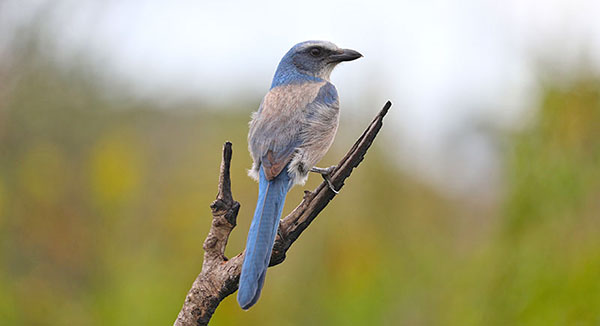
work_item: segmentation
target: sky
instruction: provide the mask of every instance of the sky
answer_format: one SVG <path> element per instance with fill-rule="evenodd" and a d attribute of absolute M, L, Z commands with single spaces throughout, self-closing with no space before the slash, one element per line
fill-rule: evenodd
<path fill-rule="evenodd" d="M 539 71 L 540 64 L 551 68 L 554 74 L 564 76 L 578 67 L 584 58 L 598 72 L 600 63 L 600 1 L 567 0 L 447 1 L 341 1 L 306 0 L 301 2 L 267 1 L 199 1 L 183 0 L 81 1 L 7 0 L 0 4 L 0 54 L 5 52 L 19 27 L 36 21 L 40 14 L 48 20 L 43 27 L 47 50 L 64 66 L 84 55 L 109 88 L 126 85 L 140 98 L 166 102 L 200 98 L 204 103 L 225 104 L 240 97 L 259 98 L 267 91 L 278 61 L 293 44 L 310 39 L 330 40 L 340 46 L 360 51 L 365 58 L 339 66 L 331 77 L 341 97 L 342 114 L 370 117 L 389 99 L 396 105 L 388 118 L 392 121 L 388 137 L 399 138 L 394 156 L 410 170 L 425 172 L 433 182 L 454 192 L 469 192 L 495 181 L 498 164 L 498 152 L 495 143 L 476 126 L 491 125 L 500 129 L 521 127 L 526 121 L 527 111 L 535 106 L 543 73 Z"/>

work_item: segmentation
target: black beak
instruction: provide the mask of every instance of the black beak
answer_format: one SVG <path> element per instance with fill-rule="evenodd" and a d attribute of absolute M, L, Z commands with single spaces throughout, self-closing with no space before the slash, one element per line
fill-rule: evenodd
<path fill-rule="evenodd" d="M 354 50 L 348 49 L 342 49 L 342 50 L 336 53 L 329 56 L 330 61 L 333 62 L 340 63 L 338 62 L 348 61 L 352 61 L 362 57 L 362 54 Z"/>

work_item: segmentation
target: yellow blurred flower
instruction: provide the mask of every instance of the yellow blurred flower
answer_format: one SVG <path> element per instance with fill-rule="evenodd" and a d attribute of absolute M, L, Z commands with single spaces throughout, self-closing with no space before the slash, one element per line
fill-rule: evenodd
<path fill-rule="evenodd" d="M 94 199 L 101 204 L 115 204 L 131 198 L 131 195 L 139 191 L 141 180 L 141 172 L 143 161 L 136 139 L 130 132 L 119 130 L 113 130 L 99 140 L 92 149 L 89 169 L 91 186 Z"/>

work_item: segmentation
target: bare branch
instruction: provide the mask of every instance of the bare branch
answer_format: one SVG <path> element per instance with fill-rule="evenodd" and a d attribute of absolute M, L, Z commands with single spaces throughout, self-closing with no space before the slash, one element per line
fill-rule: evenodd
<path fill-rule="evenodd" d="M 220 170 L 217 199 L 211 204 L 213 219 L 211 227 L 203 246 L 205 251 L 202 269 L 187 295 L 183 306 L 174 324 L 175 326 L 207 325 L 215 310 L 223 299 L 237 290 L 244 253 L 241 253 L 229 260 L 224 255 L 226 245 L 230 234 L 236 224 L 236 219 L 240 206 L 238 202 L 233 199 L 231 192 L 230 165 L 232 154 L 232 146 L 230 142 L 226 142 L 223 149 L 223 157 Z M 304 199 L 290 214 L 281 221 L 271 257 L 270 266 L 278 265 L 285 260 L 287 251 L 290 247 L 336 194 L 332 191 L 324 180 L 313 192 L 305 191 Z M 330 176 L 335 189 L 342 189 L 345 180 L 360 163 L 382 126 L 383 119 L 391 106 L 389 100 L 349 151 L 339 163 Z"/>

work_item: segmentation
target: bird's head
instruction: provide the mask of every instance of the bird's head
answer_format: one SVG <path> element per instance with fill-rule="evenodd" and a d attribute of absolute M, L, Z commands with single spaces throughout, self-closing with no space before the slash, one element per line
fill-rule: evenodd
<path fill-rule="evenodd" d="M 344 61 L 352 61 L 363 56 L 355 50 L 338 48 L 335 44 L 325 41 L 306 41 L 297 44 L 291 48 L 281 60 L 274 78 L 272 87 L 302 79 L 316 79 L 329 80 L 331 72 L 336 65 Z"/>

